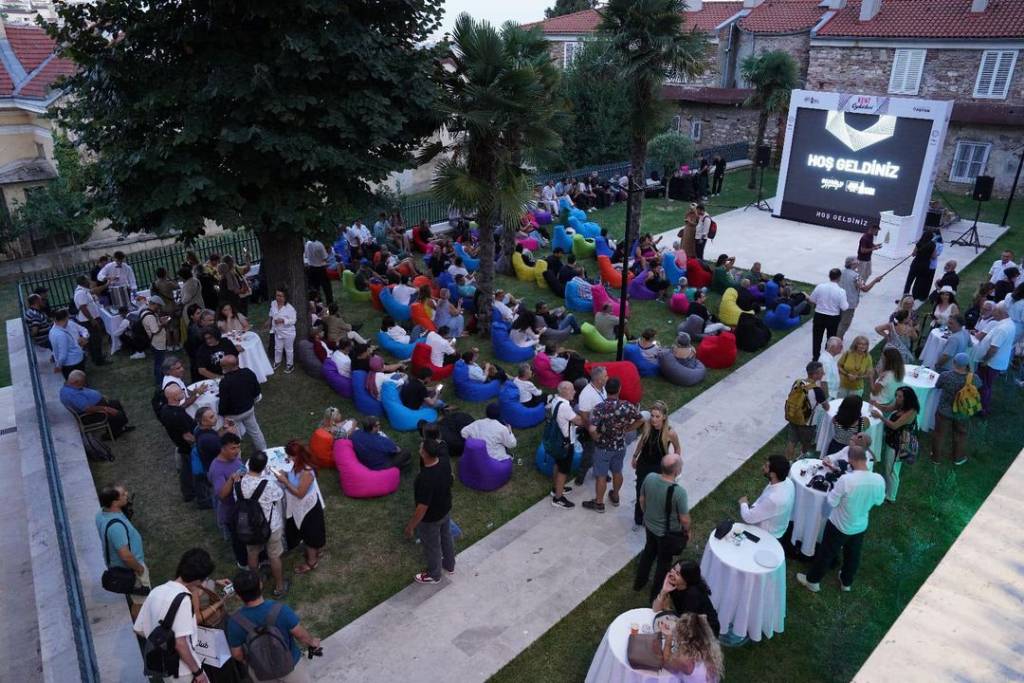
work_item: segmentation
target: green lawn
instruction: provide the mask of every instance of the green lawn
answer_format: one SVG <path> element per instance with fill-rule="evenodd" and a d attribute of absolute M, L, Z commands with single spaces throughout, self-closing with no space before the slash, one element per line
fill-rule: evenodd
<path fill-rule="evenodd" d="M 19 307 L 16 284 L 12 283 L 0 284 L 0 321 L 5 321 L 9 319 L 19 317 Z M 0 387 L 11 385 L 11 373 L 8 352 L 8 346 L 6 330 L 6 322 L 4 326 L 0 339 Z"/>

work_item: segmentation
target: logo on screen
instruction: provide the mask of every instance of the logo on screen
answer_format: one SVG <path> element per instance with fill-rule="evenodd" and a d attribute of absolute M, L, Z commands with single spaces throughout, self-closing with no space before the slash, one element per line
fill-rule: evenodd
<path fill-rule="evenodd" d="M 845 113 L 840 111 L 828 111 L 825 129 L 851 150 L 856 152 L 892 137 L 895 131 L 896 117 L 891 115 L 880 115 L 878 121 L 865 130 L 859 130 L 852 127 L 845 121 Z"/>

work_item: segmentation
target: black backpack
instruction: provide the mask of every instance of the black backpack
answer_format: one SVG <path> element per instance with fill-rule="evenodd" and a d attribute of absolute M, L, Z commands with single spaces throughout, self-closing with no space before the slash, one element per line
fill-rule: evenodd
<path fill-rule="evenodd" d="M 152 311 L 146 310 L 141 313 L 138 318 L 131 322 L 127 334 L 130 338 L 129 346 L 136 352 L 143 352 L 149 349 L 151 345 L 151 336 L 145 328 L 143 324 L 143 319 L 148 315 L 155 315 Z"/>
<path fill-rule="evenodd" d="M 187 592 L 182 592 L 176 596 L 169 607 L 165 616 L 146 638 L 143 644 L 144 675 L 152 677 L 177 677 L 179 670 L 179 656 L 176 650 L 176 636 L 172 627 L 178 610 L 182 601 L 191 595 Z M 189 608 L 192 609 L 192 603 L 189 599 Z"/>
<path fill-rule="evenodd" d="M 264 545 L 270 537 L 271 533 L 270 519 L 265 515 L 259 501 L 267 485 L 268 481 L 262 480 L 249 498 L 245 498 L 242 492 L 240 481 L 235 483 L 235 497 L 237 501 L 236 516 L 236 534 L 240 542 L 246 545 Z M 271 508 L 271 517 L 274 512 Z"/>
<path fill-rule="evenodd" d="M 229 617 L 245 630 L 246 636 L 244 647 L 246 662 L 258 680 L 277 680 L 285 677 L 293 671 L 295 666 L 290 647 L 276 622 L 283 603 L 277 602 L 271 606 L 262 624 L 256 625 L 238 612 Z"/>
<path fill-rule="evenodd" d="M 167 401 L 163 389 L 156 389 L 151 399 L 151 406 L 158 421 L 160 420 L 161 414 L 163 407 L 167 405 Z"/>
<path fill-rule="evenodd" d="M 571 447 L 567 439 L 562 433 L 557 420 L 558 411 L 565 399 L 555 399 L 546 417 L 542 434 L 542 444 L 547 455 L 556 461 L 564 460 L 568 456 L 572 455 Z"/>

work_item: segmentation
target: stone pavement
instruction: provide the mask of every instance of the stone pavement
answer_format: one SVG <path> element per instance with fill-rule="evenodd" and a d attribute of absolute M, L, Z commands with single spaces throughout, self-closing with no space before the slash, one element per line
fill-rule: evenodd
<path fill-rule="evenodd" d="M 458 555 L 456 575 L 436 586 L 411 585 L 324 640 L 324 657 L 313 662 L 314 678 L 319 681 L 415 680 L 422 681 L 484 681 L 565 616 L 635 556 L 644 545 L 641 531 L 632 531 L 633 473 L 627 466 L 622 506 L 600 515 L 577 508 L 567 511 L 553 508 L 546 498 Z M 790 385 L 810 358 L 810 327 L 808 323 L 672 414 L 671 421 L 682 437 L 684 461 L 683 480 L 694 506 L 784 427 L 783 404 Z M 827 279 L 827 270 L 855 252 L 858 234 L 775 219 L 755 210 L 718 216 L 719 237 L 705 255 L 730 252 L 742 266 L 760 259 L 766 272 L 784 271 L 789 278 L 815 283 Z M 907 264 L 903 264 L 863 299 L 850 332 L 860 334 L 885 321 L 902 289 Z M 958 258 L 961 269 L 974 257 L 971 249 L 947 248 L 946 258 Z M 569 496 L 576 504 L 592 496 L 591 478 Z M 981 235 L 986 244 L 1003 232 L 995 226 L 982 226 Z M 876 256 L 876 272 L 889 268 Z M 752 482 L 752 495 L 761 482 Z"/>

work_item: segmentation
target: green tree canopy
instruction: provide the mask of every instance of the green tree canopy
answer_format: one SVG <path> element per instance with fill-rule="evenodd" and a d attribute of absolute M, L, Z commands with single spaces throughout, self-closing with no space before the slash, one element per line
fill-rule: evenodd
<path fill-rule="evenodd" d="M 746 57 L 741 64 L 741 76 L 754 91 L 746 100 L 745 106 L 759 108 L 759 115 L 756 142 L 752 151 L 755 155 L 757 147 L 763 144 L 769 116 L 785 111 L 788 107 L 791 90 L 797 87 L 799 80 L 799 68 L 795 60 L 788 52 L 777 50 Z M 751 170 L 748 187 L 754 188 L 757 165 L 753 164 Z"/>
<path fill-rule="evenodd" d="M 545 17 L 549 19 L 555 17 L 573 13 L 588 9 L 594 9 L 597 5 L 597 0 L 556 0 L 554 6 L 550 7 L 545 10 Z"/>
<path fill-rule="evenodd" d="M 690 162 L 695 158 L 696 148 L 694 142 L 690 137 L 676 131 L 667 131 L 654 137 L 648 142 L 647 151 L 647 156 L 650 161 L 661 169 L 663 181 L 666 187 L 665 198 L 668 203 L 668 182 L 672 172 L 680 166 Z"/>

